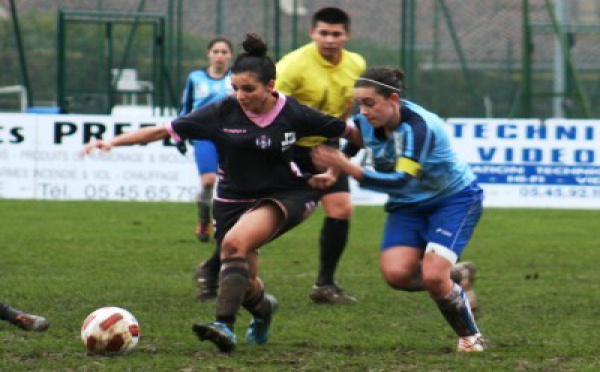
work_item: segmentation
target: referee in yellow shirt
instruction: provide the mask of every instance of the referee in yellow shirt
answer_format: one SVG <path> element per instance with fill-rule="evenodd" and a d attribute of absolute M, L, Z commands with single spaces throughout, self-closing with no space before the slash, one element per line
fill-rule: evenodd
<path fill-rule="evenodd" d="M 356 80 L 366 69 L 366 63 L 363 57 L 343 48 L 350 37 L 350 18 L 346 12 L 336 7 L 325 7 L 313 14 L 310 35 L 312 42 L 293 51 L 283 57 L 277 64 L 276 90 L 295 98 L 302 103 L 339 118 L 345 119 L 349 116 L 353 100 L 353 87 Z M 346 246 L 349 234 L 349 222 L 352 212 L 352 206 L 347 175 L 341 175 L 335 185 L 322 193 L 321 201 L 326 215 L 320 236 L 320 262 L 317 280 L 309 297 L 316 303 L 352 303 L 358 301 L 343 291 L 335 282 L 334 277 L 338 263 Z M 314 172 L 314 166 L 310 158 L 310 144 L 297 143 L 295 151 L 301 154 L 298 164 L 300 168 Z M 339 147 L 339 143 L 332 143 L 333 146 Z"/>

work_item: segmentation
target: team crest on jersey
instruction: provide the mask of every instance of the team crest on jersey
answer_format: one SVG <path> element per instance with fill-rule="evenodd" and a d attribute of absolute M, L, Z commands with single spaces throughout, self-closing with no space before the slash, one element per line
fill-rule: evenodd
<path fill-rule="evenodd" d="M 261 136 L 256 138 L 256 146 L 262 149 L 266 149 L 270 147 L 271 147 L 272 142 L 270 138 L 269 137 L 265 135 L 261 135 Z"/>

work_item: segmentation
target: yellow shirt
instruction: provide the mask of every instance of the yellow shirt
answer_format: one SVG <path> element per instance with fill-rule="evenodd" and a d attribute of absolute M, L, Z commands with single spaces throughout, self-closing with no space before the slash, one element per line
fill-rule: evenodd
<path fill-rule="evenodd" d="M 296 98 L 299 102 L 336 117 L 345 119 L 348 115 L 353 101 L 353 87 L 356 80 L 366 69 L 366 62 L 359 54 L 343 50 L 340 62 L 335 66 L 321 56 L 315 43 L 310 43 L 287 54 L 276 64 L 277 76 L 275 88 L 285 94 Z"/>

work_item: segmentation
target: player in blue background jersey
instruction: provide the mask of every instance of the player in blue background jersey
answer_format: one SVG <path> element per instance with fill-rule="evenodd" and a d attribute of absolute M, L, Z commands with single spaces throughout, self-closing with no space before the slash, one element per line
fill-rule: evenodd
<path fill-rule="evenodd" d="M 389 68 L 372 68 L 362 75 L 355 84 L 354 95 L 361 112 L 354 119 L 360 129 L 363 145 L 371 154 L 374 169 L 365 169 L 351 162 L 344 153 L 327 146 L 320 146 L 313 151 L 313 161 L 322 166 L 331 166 L 355 178 L 362 187 L 389 194 L 385 208 L 388 215 L 382 239 L 380 266 L 385 281 L 394 289 L 410 291 L 427 290 L 445 319 L 459 337 L 458 351 L 484 351 L 485 345 L 475 321 L 465 288 L 457 284 L 463 278 L 450 278 L 453 268 L 471 237 L 481 215 L 483 194 L 467 164 L 455 155 L 442 120 L 436 115 L 411 102 L 401 99 L 403 84 L 403 71 Z"/>
<path fill-rule="evenodd" d="M 226 38 L 218 36 L 210 41 L 207 48 L 207 56 L 210 64 L 205 68 L 193 71 L 189 74 L 183 94 L 181 116 L 188 114 L 192 111 L 205 105 L 222 99 L 232 92 L 231 83 L 231 72 L 228 66 L 233 55 L 232 43 Z M 211 215 L 210 209 L 215 182 L 218 164 L 217 152 L 213 143 L 207 140 L 194 140 L 195 158 L 200 178 L 201 188 L 196 199 L 198 207 L 198 222 L 196 228 L 196 234 L 201 243 L 210 241 Z"/>

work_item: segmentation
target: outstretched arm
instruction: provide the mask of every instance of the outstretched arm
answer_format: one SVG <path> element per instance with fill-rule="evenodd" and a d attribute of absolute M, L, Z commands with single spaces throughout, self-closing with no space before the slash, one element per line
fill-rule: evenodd
<path fill-rule="evenodd" d="M 83 155 L 88 155 L 96 148 L 104 152 L 111 151 L 112 147 L 154 142 L 166 138 L 170 136 L 165 126 L 155 126 L 153 127 L 147 127 L 131 132 L 122 134 L 111 139 L 91 142 L 85 145 L 82 151 Z"/>
<path fill-rule="evenodd" d="M 312 149 L 312 159 L 317 166 L 324 167 L 331 167 L 336 171 L 345 173 L 354 178 L 360 182 L 363 180 L 363 169 L 359 166 L 351 162 L 349 158 L 340 151 L 332 147 L 321 145 Z"/>
<path fill-rule="evenodd" d="M 399 159 L 396 172 L 385 173 L 364 169 L 358 165 L 351 162 L 341 151 L 325 146 L 318 146 L 312 150 L 312 158 L 316 165 L 325 167 L 328 166 L 345 173 L 357 180 L 363 187 L 376 191 L 383 192 L 387 192 L 392 189 L 396 190 L 402 187 L 413 178 L 417 177 L 420 171 L 420 165 L 412 159 L 405 158 Z"/>

